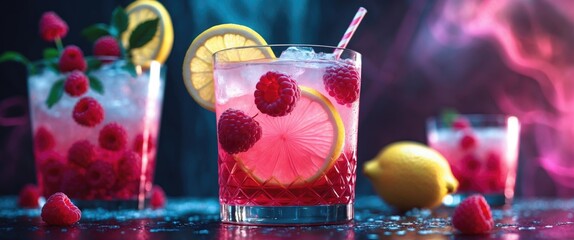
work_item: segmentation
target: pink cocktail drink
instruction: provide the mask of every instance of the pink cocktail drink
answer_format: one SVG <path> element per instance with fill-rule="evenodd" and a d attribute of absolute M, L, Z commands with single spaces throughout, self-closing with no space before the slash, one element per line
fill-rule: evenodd
<path fill-rule="evenodd" d="M 140 66 L 128 71 L 124 61 L 119 61 L 105 63 L 101 68 L 93 71 L 90 76 L 91 86 L 83 96 L 72 96 L 65 90 L 58 101 L 51 106 L 46 102 L 56 84 L 74 73 L 56 73 L 46 66 L 40 66 L 37 71 L 29 76 L 28 81 L 35 156 L 38 183 L 44 197 L 48 197 L 55 192 L 64 192 L 81 207 L 128 208 L 140 208 L 149 195 L 152 185 L 156 159 L 156 150 L 163 95 L 164 77 L 161 65 L 155 61 L 147 71 Z M 96 80 L 101 86 L 94 86 Z"/>
<path fill-rule="evenodd" d="M 509 117 L 494 115 L 459 115 L 454 121 L 448 122 L 443 119 L 433 118 L 428 121 L 428 144 L 442 154 L 449 162 L 454 175 L 459 182 L 459 187 L 456 193 L 446 197 L 444 201 L 445 205 L 456 205 L 465 197 L 474 193 L 484 194 L 489 204 L 501 205 L 513 199 L 517 164 L 518 150 L 519 124 L 515 117 Z"/>
<path fill-rule="evenodd" d="M 224 50 L 215 54 L 214 76 L 216 99 L 215 104 L 218 127 L 220 200 L 222 207 L 223 222 L 235 222 L 247 224 L 317 224 L 349 221 L 353 217 L 352 208 L 354 198 L 359 97 L 361 63 L 359 54 L 346 49 L 339 59 L 323 52 L 333 52 L 333 48 L 315 46 L 313 51 L 303 47 L 286 49 L 280 58 L 267 57 L 246 61 L 231 60 L 230 56 L 242 51 L 281 52 L 290 46 L 264 46 Z"/>

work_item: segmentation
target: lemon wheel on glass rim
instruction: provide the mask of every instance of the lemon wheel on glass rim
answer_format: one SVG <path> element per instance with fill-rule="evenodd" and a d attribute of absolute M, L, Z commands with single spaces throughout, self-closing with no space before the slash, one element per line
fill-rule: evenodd
<path fill-rule="evenodd" d="M 151 61 L 155 60 L 161 63 L 164 63 L 171 51 L 173 44 L 174 36 L 171 18 L 164 6 L 159 2 L 151 0 L 140 0 L 132 2 L 126 9 L 126 13 L 128 14 L 129 22 L 128 28 L 126 32 L 131 32 L 141 23 L 145 21 L 157 18 L 159 19 L 158 29 L 153 39 L 143 46 L 132 50 L 132 60 L 135 65 L 140 65 L 148 67 Z M 123 46 L 129 46 L 129 34 L 123 34 L 122 39 Z"/>
<path fill-rule="evenodd" d="M 186 53 L 183 64 L 182 69 L 183 80 L 187 90 L 194 100 L 202 107 L 214 112 L 215 95 L 213 77 L 213 54 L 218 51 L 228 48 L 236 47 L 262 45 L 267 45 L 266 41 L 255 31 L 245 26 L 234 24 L 222 24 L 209 28 L 196 37 L 190 45 Z M 249 48 L 228 56 L 229 60 L 250 60 L 266 58 L 275 58 L 275 56 L 269 48 L 260 49 L 256 48 Z"/>

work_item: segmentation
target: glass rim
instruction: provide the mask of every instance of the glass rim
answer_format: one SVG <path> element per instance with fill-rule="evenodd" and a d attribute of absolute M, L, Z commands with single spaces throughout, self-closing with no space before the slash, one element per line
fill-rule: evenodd
<path fill-rule="evenodd" d="M 476 113 L 472 113 L 470 114 L 456 114 L 456 116 L 460 116 L 464 117 L 468 119 L 506 119 L 512 117 L 516 117 L 515 115 L 500 113 L 484 114 Z M 426 121 L 443 121 L 443 119 L 440 115 L 437 115 L 433 116 L 429 116 Z"/>
<path fill-rule="evenodd" d="M 319 48 L 332 49 L 334 53 L 335 50 L 340 50 L 344 52 L 349 52 L 358 57 L 362 57 L 361 53 L 355 50 L 349 48 L 345 48 L 334 46 L 325 45 L 317 44 L 267 44 L 265 45 L 258 45 L 242 46 L 225 48 L 217 51 L 212 54 L 214 58 L 217 54 L 218 54 L 222 52 L 233 50 L 247 49 L 252 48 L 263 48 L 267 47 L 271 48 L 286 47 L 306 47 Z"/>

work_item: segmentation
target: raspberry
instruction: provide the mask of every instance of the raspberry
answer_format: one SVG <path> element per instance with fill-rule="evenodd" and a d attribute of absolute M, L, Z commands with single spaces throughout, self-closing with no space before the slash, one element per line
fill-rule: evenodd
<path fill-rule="evenodd" d="M 80 199 L 85 198 L 88 192 L 88 185 L 85 178 L 85 174 L 79 169 L 72 167 L 70 167 L 64 171 L 62 177 L 60 188 L 60 190 L 66 194 L 71 198 L 75 198 Z"/>
<path fill-rule="evenodd" d="M 95 188 L 101 188 L 105 189 L 110 188 L 115 184 L 116 180 L 116 174 L 114 170 L 114 166 L 109 162 L 103 160 L 99 160 L 93 162 L 89 167 L 86 174 L 86 180 L 89 185 Z"/>
<path fill-rule="evenodd" d="M 19 194 L 18 205 L 23 208 L 36 208 L 39 206 L 39 202 L 40 192 L 37 186 L 33 184 L 26 184 L 21 190 Z"/>
<path fill-rule="evenodd" d="M 53 225 L 64 226 L 71 225 L 77 222 L 81 219 L 81 212 L 70 200 L 64 193 L 59 192 L 50 196 L 42 208 L 41 215 L 42 220 L 49 225 Z"/>
<path fill-rule="evenodd" d="M 498 174 L 501 172 L 502 168 L 502 161 L 500 153 L 496 152 L 492 151 L 494 152 L 489 152 L 486 157 L 486 167 L 487 171 L 492 173 L 494 174 Z"/>
<path fill-rule="evenodd" d="M 50 151 L 51 152 L 46 152 L 41 155 L 40 160 L 40 170 L 42 174 L 45 183 L 50 185 L 59 186 L 60 181 L 65 167 L 66 167 L 62 157 L 56 152 Z"/>
<path fill-rule="evenodd" d="M 93 145 L 87 140 L 79 140 L 70 147 L 68 151 L 68 161 L 77 165 L 81 167 L 86 168 L 93 162 L 95 154 L 95 150 Z"/>
<path fill-rule="evenodd" d="M 78 70 L 83 72 L 86 70 L 87 66 L 82 50 L 78 47 L 74 45 L 71 45 L 66 47 L 63 51 L 59 61 L 59 68 L 61 72 L 70 72 L 74 70 Z"/>
<path fill-rule="evenodd" d="M 467 119 L 463 117 L 457 117 L 452 123 L 452 128 L 456 130 L 464 130 L 470 127 L 470 123 L 469 123 L 468 119 Z"/>
<path fill-rule="evenodd" d="M 104 126 L 100 131 L 98 139 L 100 147 L 108 150 L 115 151 L 123 149 L 127 143 L 127 134 L 124 128 L 120 124 L 113 122 L 115 123 L 110 123 Z"/>
<path fill-rule="evenodd" d="M 463 156 L 463 158 L 459 160 L 461 165 L 462 165 L 463 174 L 467 176 L 471 176 L 477 174 L 475 173 L 479 172 L 482 164 L 480 160 L 474 155 L 473 154 L 470 154 Z"/>
<path fill-rule="evenodd" d="M 133 151 L 127 151 L 123 156 L 118 162 L 118 175 L 122 180 L 129 181 L 139 180 L 141 176 L 141 158 L 139 154 Z"/>
<path fill-rule="evenodd" d="M 102 122 L 104 118 L 104 110 L 97 100 L 91 97 L 84 97 L 79 100 L 74 107 L 73 112 L 73 117 L 75 121 L 79 124 L 83 126 L 89 127 L 93 127 L 98 124 Z"/>
<path fill-rule="evenodd" d="M 327 67 L 325 74 L 323 76 L 323 82 L 326 90 L 330 96 L 334 97 L 339 104 L 343 105 L 350 104 L 356 101 L 359 97 L 360 85 L 360 80 L 359 82 L 360 75 L 356 68 L 352 64 L 346 63 L 333 66 Z"/>
<path fill-rule="evenodd" d="M 71 96 L 73 97 L 77 97 L 82 95 L 87 92 L 89 85 L 89 81 L 87 77 L 83 72 L 76 70 L 75 70 L 70 73 L 66 79 L 64 87 L 66 93 Z"/>
<path fill-rule="evenodd" d="M 490 207 L 482 195 L 472 195 L 467 198 L 461 202 L 459 206 L 457 206 L 452 217 L 452 223 L 454 227 L 463 233 L 470 234 L 480 234 L 487 233 L 494 228 L 494 222 L 492 218 Z"/>
<path fill-rule="evenodd" d="M 475 136 L 471 134 L 466 134 L 460 139 L 459 143 L 459 147 L 464 150 L 469 150 L 477 146 L 477 140 Z"/>
<path fill-rule="evenodd" d="M 48 150 L 52 149 L 55 145 L 56 144 L 55 139 L 52 133 L 46 128 L 42 126 L 37 129 L 35 134 L 34 137 L 34 144 L 36 151 L 40 151 L 39 152 Z"/>
<path fill-rule="evenodd" d="M 155 209 L 162 208 L 165 206 L 166 202 L 166 197 L 165 193 L 162 188 L 158 185 L 154 185 L 152 188 L 151 193 L 151 198 L 150 202 L 152 209 Z"/>
<path fill-rule="evenodd" d="M 233 154 L 246 151 L 254 145 L 261 137 L 262 133 L 262 129 L 257 121 L 240 110 L 229 109 L 221 114 L 218 124 L 218 138 L 222 148 L 229 154 Z"/>
<path fill-rule="evenodd" d="M 135 151 L 141 155 L 139 156 L 143 156 L 143 147 L 144 139 L 143 134 L 138 134 L 135 139 L 133 148 L 134 150 Z M 150 135 L 148 135 L 147 146 L 147 152 L 150 153 L 153 149 L 155 147 L 153 137 Z"/>
<path fill-rule="evenodd" d="M 270 71 L 261 76 L 259 81 L 256 85 L 256 89 L 254 93 L 255 103 L 258 109 L 263 113 L 274 117 L 286 115 L 292 111 L 300 97 L 300 90 L 295 80 L 284 74 L 277 72 Z"/>
<path fill-rule="evenodd" d="M 105 36 L 98 38 L 95 42 L 93 48 L 94 55 L 100 57 L 118 57 L 121 55 L 121 51 L 118 42 L 114 37 L 110 36 Z M 103 59 L 102 62 L 111 62 L 110 59 Z"/>
<path fill-rule="evenodd" d="M 68 26 L 65 21 L 64 21 L 54 12 L 50 11 L 44 13 L 41 17 L 39 24 L 40 34 L 43 39 L 50 42 L 56 39 L 65 37 L 68 31 Z"/>

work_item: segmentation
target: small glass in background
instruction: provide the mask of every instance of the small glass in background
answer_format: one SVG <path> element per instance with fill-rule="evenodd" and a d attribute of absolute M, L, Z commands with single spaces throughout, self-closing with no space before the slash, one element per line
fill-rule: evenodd
<path fill-rule="evenodd" d="M 459 187 L 456 193 L 444 197 L 443 204 L 447 206 L 456 206 L 467 196 L 477 193 L 482 194 L 491 206 L 500 206 L 511 202 L 514 196 L 518 155 L 520 126 L 518 119 L 514 116 L 496 115 L 474 114 L 470 115 L 458 115 L 454 118 L 446 118 L 432 117 L 427 120 L 427 135 L 428 145 L 441 153 L 449 162 L 454 175 L 459 182 Z"/>

